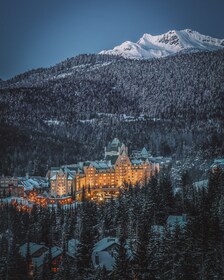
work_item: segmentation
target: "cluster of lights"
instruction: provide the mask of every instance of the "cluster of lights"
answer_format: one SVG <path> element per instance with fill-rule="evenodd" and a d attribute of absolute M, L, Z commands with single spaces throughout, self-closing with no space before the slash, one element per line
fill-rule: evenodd
<path fill-rule="evenodd" d="M 27 205 L 21 204 L 16 201 L 13 201 L 12 204 L 16 209 L 17 211 L 22 212 L 22 211 L 25 212 L 31 212 L 31 208 Z"/>

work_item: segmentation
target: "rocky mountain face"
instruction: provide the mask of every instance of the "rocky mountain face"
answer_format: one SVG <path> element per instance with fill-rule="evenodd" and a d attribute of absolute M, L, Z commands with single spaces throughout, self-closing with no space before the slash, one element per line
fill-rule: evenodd
<path fill-rule="evenodd" d="M 0 91 L 0 173 L 21 175 L 27 172 L 31 174 L 44 174 L 49 167 L 66 163 L 73 163 L 79 160 L 102 158 L 104 145 L 116 136 L 128 145 L 130 150 L 146 147 L 155 155 L 168 155 L 178 159 L 188 156 L 204 159 L 211 159 L 223 153 L 224 149 L 223 145 L 224 63 L 224 51 L 220 51 L 182 54 L 159 59 L 145 60 L 133 60 L 111 55 L 81 55 L 67 60 L 47 69 L 42 68 L 27 72 L 2 83 Z"/>
<path fill-rule="evenodd" d="M 173 30 L 161 35 L 154 36 L 149 34 L 145 34 L 141 37 L 139 41 L 135 43 L 133 42 L 127 41 L 118 46 L 111 50 L 105 50 L 99 53 L 103 54 L 116 55 L 132 59 L 143 59 L 158 58 L 176 54 L 181 52 L 185 52 L 189 53 L 201 51 L 212 51 L 224 48 L 224 39 L 219 39 L 213 38 L 209 36 L 203 35 L 195 31 L 188 29 L 185 30 L 181 30 L 179 31 Z"/>

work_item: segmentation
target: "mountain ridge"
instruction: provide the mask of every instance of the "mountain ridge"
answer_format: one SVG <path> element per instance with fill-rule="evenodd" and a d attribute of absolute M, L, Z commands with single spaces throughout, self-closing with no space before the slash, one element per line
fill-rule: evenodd
<path fill-rule="evenodd" d="M 223 120 L 224 56 L 224 49 L 216 52 L 202 52 L 187 54 L 180 54 L 159 59 L 140 60 L 126 59 L 120 56 L 98 55 L 82 55 L 64 61 L 49 69 L 41 68 L 24 73 L 5 83 L 0 90 L 0 153 L 2 161 L 0 163 L 0 173 L 9 174 L 46 174 L 47 167 L 76 162 L 83 159 L 95 159 L 101 156 L 102 146 L 115 136 L 125 140 L 132 150 L 147 145 L 154 155 L 165 155 L 164 147 L 169 147 L 169 153 L 178 159 L 202 150 L 203 156 L 211 159 L 210 155 L 221 155 L 223 144 Z"/>
<path fill-rule="evenodd" d="M 165 57 L 171 55 L 179 53 L 184 51 L 190 53 L 200 51 L 213 51 L 224 48 L 224 39 L 220 39 L 214 38 L 210 36 L 204 35 L 190 29 L 185 29 L 179 31 L 175 30 L 167 31 L 169 32 L 159 35 L 153 35 L 146 33 L 136 42 L 126 41 L 110 50 L 103 50 L 98 54 L 104 54 L 121 56 L 125 58 L 136 59 L 145 59 Z"/>

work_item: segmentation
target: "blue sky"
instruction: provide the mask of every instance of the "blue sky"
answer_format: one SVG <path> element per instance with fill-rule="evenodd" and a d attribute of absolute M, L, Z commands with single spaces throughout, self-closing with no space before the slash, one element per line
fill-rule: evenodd
<path fill-rule="evenodd" d="M 1 37 L 0 52 L 0 78 L 6 79 L 18 74 L 37 67 L 48 67 L 67 58 L 82 53 L 93 53 L 98 52 L 104 49 L 109 49 L 127 40 L 136 41 L 145 33 L 149 33 L 154 35 L 164 33 L 170 30 L 175 29 L 179 30 L 188 28 L 199 31 L 200 33 L 219 38 L 224 38 L 224 22 L 223 18 L 224 8 L 224 0 L 116 0 L 112 1 L 106 0 L 13 0 L 0 0 L 1 7 L 0 12 L 0 33 Z"/>

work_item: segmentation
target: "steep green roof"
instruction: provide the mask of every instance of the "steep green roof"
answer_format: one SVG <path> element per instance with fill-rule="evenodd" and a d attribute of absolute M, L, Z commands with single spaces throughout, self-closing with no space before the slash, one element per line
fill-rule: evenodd
<path fill-rule="evenodd" d="M 111 164 L 114 165 L 116 163 L 118 156 L 116 155 L 111 156 L 107 155 L 106 157 L 106 161 L 111 161 Z"/>
<path fill-rule="evenodd" d="M 112 142 L 109 142 L 106 148 L 106 149 L 108 152 L 113 151 L 118 151 L 118 147 L 119 149 L 122 145 L 122 144 L 119 140 L 118 138 L 114 138 Z"/>

